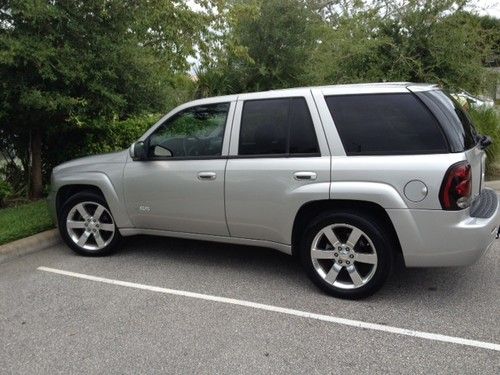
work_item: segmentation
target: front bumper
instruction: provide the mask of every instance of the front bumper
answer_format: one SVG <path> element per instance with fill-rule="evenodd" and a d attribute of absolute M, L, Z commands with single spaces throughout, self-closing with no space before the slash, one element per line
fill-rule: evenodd
<path fill-rule="evenodd" d="M 489 195 L 489 200 L 483 200 L 484 207 L 474 207 L 459 211 L 403 209 L 392 209 L 387 211 L 394 225 L 400 241 L 405 262 L 408 267 L 441 267 L 470 265 L 476 261 L 491 247 L 499 231 L 500 217 L 500 211 L 498 197 L 493 191 L 486 189 L 483 193 Z"/>

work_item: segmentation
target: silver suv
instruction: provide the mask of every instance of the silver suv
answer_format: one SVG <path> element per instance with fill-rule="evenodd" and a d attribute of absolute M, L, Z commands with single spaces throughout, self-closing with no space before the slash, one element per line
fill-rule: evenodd
<path fill-rule="evenodd" d="M 500 218 L 497 194 L 483 186 L 485 149 L 490 142 L 488 137 L 478 135 L 468 117 L 450 96 L 435 86 L 404 83 L 386 83 L 289 89 L 202 99 L 182 105 L 166 115 L 126 151 L 74 160 L 53 169 L 49 203 L 63 239 L 75 251 L 84 255 L 108 254 L 124 236 L 146 234 L 270 247 L 298 257 L 312 281 L 332 296 L 350 298 L 365 297 L 380 288 L 390 271 L 394 256 L 401 254 L 407 267 L 467 266 L 479 258 L 492 243 L 497 235 Z"/>

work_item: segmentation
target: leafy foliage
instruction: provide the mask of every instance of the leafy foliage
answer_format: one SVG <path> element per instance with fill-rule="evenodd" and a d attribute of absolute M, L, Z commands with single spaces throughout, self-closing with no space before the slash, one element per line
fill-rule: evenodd
<path fill-rule="evenodd" d="M 471 108 L 469 112 L 478 133 L 484 135 L 491 136 L 493 143 L 486 149 L 487 157 L 486 173 L 489 174 L 493 172 L 494 165 L 500 156 L 500 115 L 494 109 L 482 107 L 483 108 Z"/>
<path fill-rule="evenodd" d="M 77 129 L 82 123 L 89 124 L 109 123 L 115 119 L 124 119 L 137 114 L 160 111 L 177 101 L 173 88 L 188 67 L 187 57 L 192 54 L 206 23 L 204 16 L 191 10 L 186 4 L 163 0 L 81 0 L 77 1 L 57 0 L 4 0 L 0 5 L 0 114 L 1 131 L 26 166 L 32 160 L 33 185 L 41 181 L 40 154 L 41 144 L 53 146 L 47 132 L 65 132 L 69 129 Z M 41 192 L 40 186 L 36 186 L 36 192 Z"/>

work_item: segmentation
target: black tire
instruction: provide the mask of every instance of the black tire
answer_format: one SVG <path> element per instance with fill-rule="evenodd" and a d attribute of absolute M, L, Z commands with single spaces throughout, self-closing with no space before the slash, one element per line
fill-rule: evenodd
<path fill-rule="evenodd" d="M 299 258 L 307 274 L 314 284 L 331 296 L 347 299 L 361 299 L 371 295 L 381 288 L 391 271 L 392 267 L 395 248 L 388 231 L 377 223 L 377 219 L 363 212 L 350 211 L 328 212 L 317 216 L 306 228 L 300 241 Z M 315 268 L 311 250 L 313 242 L 322 229 L 335 224 L 336 231 L 342 230 L 342 224 L 355 227 L 361 230 L 367 236 L 362 236 L 363 240 L 357 242 L 357 246 L 365 245 L 368 249 L 372 249 L 366 237 L 368 236 L 376 250 L 377 266 L 369 269 L 374 270 L 366 284 L 352 289 L 346 289 L 336 286 L 325 280 Z M 348 284 L 350 276 L 344 259 L 342 266 L 337 263 L 337 267 L 342 267 L 343 271 L 339 271 L 337 278 L 342 276 Z M 329 262 L 341 262 L 340 257 L 329 260 L 322 260 L 327 270 Z M 351 270 L 354 265 L 357 272 L 361 266 L 348 258 Z M 316 265 L 321 264 L 316 259 Z M 350 229 L 345 227 L 346 233 Z M 328 247 L 329 241 L 325 242 Z M 348 256 L 343 253 L 342 256 Z M 371 265 L 362 265 L 363 267 Z"/>
<path fill-rule="evenodd" d="M 72 250 L 81 255 L 88 256 L 103 256 L 112 253 L 116 248 L 122 238 L 119 232 L 105 199 L 101 196 L 92 192 L 84 191 L 71 196 L 64 202 L 58 214 L 58 223 L 60 234 L 64 241 Z M 103 214 L 101 228 L 104 224 L 113 225 L 114 231 L 112 235 L 107 236 L 106 232 L 101 231 L 103 240 L 105 246 L 101 248 L 91 249 L 80 246 L 72 239 L 67 226 L 67 221 L 68 215 L 72 209 L 80 203 L 84 203 L 87 209 L 91 210 L 94 204 L 103 206 L 106 210 Z M 88 241 L 94 241 L 96 247 L 99 247 L 94 234 L 90 233 Z M 80 233 L 73 229 L 75 236 L 87 230 L 82 228 Z M 89 214 L 93 214 L 94 212 L 89 211 Z M 83 246 L 92 246 L 86 244 Z"/>

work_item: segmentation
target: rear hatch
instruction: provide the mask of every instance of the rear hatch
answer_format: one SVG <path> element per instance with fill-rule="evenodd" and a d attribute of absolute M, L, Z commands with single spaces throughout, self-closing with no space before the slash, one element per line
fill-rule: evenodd
<path fill-rule="evenodd" d="M 463 109 L 451 96 L 438 88 L 430 90 L 421 90 L 419 86 L 410 86 L 407 88 L 423 101 L 436 117 L 440 123 L 449 145 L 450 151 L 454 153 L 464 153 L 467 160 L 471 167 L 472 179 L 472 189 L 471 196 L 473 201 L 479 195 L 484 185 L 484 173 L 486 156 L 485 152 L 479 145 L 479 137 L 468 114 Z"/>

